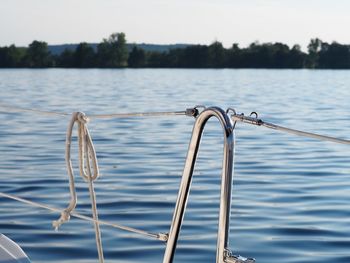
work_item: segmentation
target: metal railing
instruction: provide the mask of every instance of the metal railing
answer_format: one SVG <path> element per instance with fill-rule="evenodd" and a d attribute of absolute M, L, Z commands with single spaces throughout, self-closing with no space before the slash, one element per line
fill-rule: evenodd
<path fill-rule="evenodd" d="M 231 195 L 234 147 L 234 133 L 233 124 L 229 116 L 222 109 L 215 107 L 211 107 L 203 110 L 198 116 L 194 125 L 191 139 L 187 155 L 184 169 L 174 213 L 163 260 L 163 263 L 169 263 L 173 261 L 177 243 L 189 195 L 195 163 L 201 139 L 205 125 L 209 118 L 216 117 L 219 121 L 223 129 L 224 141 L 224 146 L 223 163 L 221 179 L 221 187 L 220 206 L 216 261 L 218 263 L 224 262 L 225 249 L 228 247 L 229 223 L 230 219 Z"/>

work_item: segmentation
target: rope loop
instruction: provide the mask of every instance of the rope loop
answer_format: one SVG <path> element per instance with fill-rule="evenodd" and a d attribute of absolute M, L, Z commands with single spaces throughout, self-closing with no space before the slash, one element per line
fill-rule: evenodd
<path fill-rule="evenodd" d="M 89 122 L 89 118 L 85 114 L 81 112 L 76 112 L 76 120 L 78 123 L 78 130 L 79 152 L 79 169 L 81 177 L 87 182 L 90 180 L 95 181 L 99 176 L 99 169 L 96 154 L 92 140 L 91 136 L 87 127 L 87 123 Z M 93 175 L 91 175 L 91 170 L 93 170 Z"/>
<path fill-rule="evenodd" d="M 99 176 L 99 169 L 95 149 L 87 125 L 89 118 L 82 112 L 74 112 L 67 129 L 66 140 L 66 151 L 65 155 L 67 170 L 69 177 L 70 196 L 71 196 L 70 202 L 68 206 L 61 214 L 60 218 L 52 223 L 54 228 L 57 230 L 64 223 L 70 220 L 70 215 L 74 210 L 77 204 L 77 198 L 74 180 L 74 173 L 71 158 L 71 153 L 72 135 L 75 123 L 78 123 L 78 146 L 79 168 L 80 175 L 88 184 L 89 192 L 91 201 L 91 205 L 94 222 L 96 243 L 99 257 L 99 262 L 103 263 L 104 259 L 102 246 L 101 235 L 98 220 L 96 196 L 93 183 Z"/>
<path fill-rule="evenodd" d="M 77 112 L 76 114 L 77 118 L 77 122 L 78 121 L 83 124 L 87 124 L 89 122 L 89 118 L 84 114 L 86 113 L 81 112 Z"/>

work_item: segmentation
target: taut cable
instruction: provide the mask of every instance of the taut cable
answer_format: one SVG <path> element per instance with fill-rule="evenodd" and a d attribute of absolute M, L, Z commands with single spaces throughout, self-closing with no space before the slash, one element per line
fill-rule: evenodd
<path fill-rule="evenodd" d="M 259 126 L 263 126 L 267 128 L 284 132 L 300 136 L 305 137 L 311 138 L 324 141 L 328 141 L 336 143 L 349 145 L 350 144 L 350 140 L 340 139 L 335 137 L 327 136 L 309 132 L 293 129 L 285 127 L 271 123 L 263 121 L 264 120 L 257 118 L 256 112 L 256 117 L 244 116 L 244 114 L 238 114 L 234 112 L 235 113 L 231 115 L 232 120 L 236 122 L 237 121 L 238 121 L 249 124 Z"/>
<path fill-rule="evenodd" d="M 102 220 L 98 220 L 98 221 L 93 218 L 83 215 L 80 214 L 76 212 L 72 211 L 70 214 L 70 216 L 83 220 L 95 223 L 96 222 L 100 224 L 101 225 L 103 225 L 111 227 L 130 232 L 148 237 L 158 240 L 162 241 L 166 241 L 167 239 L 167 234 L 161 233 L 157 234 L 134 228 Z M 41 203 L 32 201 L 18 196 L 6 193 L 0 192 L 0 196 L 29 205 L 35 207 L 45 209 L 54 212 L 59 213 L 63 213 L 62 209 L 61 209 L 54 207 Z"/>
<path fill-rule="evenodd" d="M 179 111 L 172 111 L 150 112 L 137 112 L 121 113 L 101 114 L 89 115 L 90 119 L 102 119 L 119 118 L 142 117 L 151 117 L 174 116 L 189 116 L 196 117 L 198 114 L 197 106 L 193 108 L 189 108 L 185 110 Z M 37 109 L 26 108 L 14 106 L 6 104 L 0 102 L 0 108 L 2 108 L 12 112 L 28 112 L 43 115 L 66 117 L 71 115 L 70 113 L 50 111 L 46 111 Z"/>

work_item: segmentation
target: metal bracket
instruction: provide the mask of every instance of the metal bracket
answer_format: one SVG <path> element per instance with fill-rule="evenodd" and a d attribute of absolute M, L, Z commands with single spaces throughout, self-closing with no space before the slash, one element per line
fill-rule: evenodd
<path fill-rule="evenodd" d="M 224 263 L 255 263 L 255 259 L 253 258 L 246 258 L 239 255 L 233 255 L 230 249 L 225 249 L 224 253 L 225 259 Z"/>
<path fill-rule="evenodd" d="M 247 258 L 237 255 L 239 256 L 236 256 L 226 257 L 225 262 L 228 263 L 255 263 L 255 259 L 253 258 Z"/>
<path fill-rule="evenodd" d="M 186 110 L 186 116 L 195 117 L 195 118 L 197 117 L 199 113 L 198 109 L 194 108 L 189 108 L 187 109 Z"/>

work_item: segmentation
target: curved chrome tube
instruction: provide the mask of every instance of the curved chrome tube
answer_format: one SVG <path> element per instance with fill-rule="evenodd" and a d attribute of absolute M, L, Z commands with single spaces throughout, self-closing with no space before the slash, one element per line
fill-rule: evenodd
<path fill-rule="evenodd" d="M 227 113 L 218 107 L 211 107 L 202 111 L 198 116 L 194 125 L 185 164 L 174 213 L 163 260 L 163 263 L 171 263 L 173 260 L 177 242 L 183 219 L 188 199 L 189 192 L 192 180 L 192 177 L 200 142 L 204 127 L 209 118 L 214 116 L 219 120 L 222 126 L 224 135 L 224 145 L 223 162 L 221 186 L 220 206 L 219 219 L 217 247 L 216 263 L 225 263 L 225 251 L 228 246 L 229 224 L 230 219 L 231 197 L 233 163 L 234 151 L 234 130 L 232 122 Z"/>

